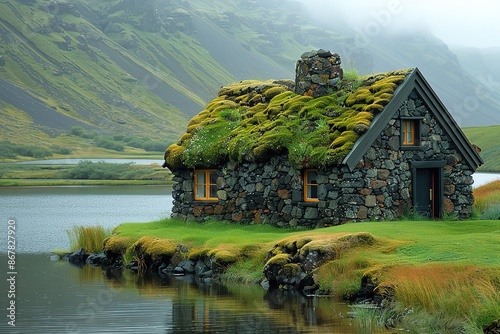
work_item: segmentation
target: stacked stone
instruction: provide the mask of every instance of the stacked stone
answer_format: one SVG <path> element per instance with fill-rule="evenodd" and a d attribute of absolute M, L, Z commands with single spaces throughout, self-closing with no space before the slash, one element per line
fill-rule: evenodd
<path fill-rule="evenodd" d="M 300 95 L 306 95 L 316 97 L 323 96 L 331 94 L 337 84 L 343 77 L 343 71 L 340 66 L 341 62 L 340 57 L 337 53 L 332 53 L 328 51 L 320 49 L 321 50 L 312 51 L 302 54 L 301 59 L 297 61 L 296 67 L 295 92 Z"/>

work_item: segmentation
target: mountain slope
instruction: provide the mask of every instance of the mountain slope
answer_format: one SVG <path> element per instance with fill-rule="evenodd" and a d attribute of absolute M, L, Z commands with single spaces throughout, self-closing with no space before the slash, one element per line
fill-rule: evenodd
<path fill-rule="evenodd" d="M 487 87 L 488 96 L 477 96 L 477 88 L 484 84 L 479 77 L 467 72 L 455 55 L 444 43 L 431 36 L 414 35 L 396 36 L 381 35 L 371 40 L 369 45 L 357 46 L 355 33 L 340 26 L 326 25 L 312 18 L 301 4 L 294 0 L 108 0 L 75 0 L 70 2 L 49 0 L 4 0 L 0 5 L 0 140 L 46 146 L 83 140 L 92 143 L 91 139 L 74 138 L 68 131 L 75 125 L 101 134 L 138 136 L 162 141 L 166 147 L 181 136 L 190 118 L 204 108 L 206 102 L 216 96 L 219 87 L 244 79 L 293 79 L 296 61 L 303 52 L 319 48 L 341 53 L 344 69 L 356 68 L 362 74 L 387 71 L 399 68 L 419 67 L 457 120 L 463 126 L 500 124 L 499 107 L 500 93 Z"/>

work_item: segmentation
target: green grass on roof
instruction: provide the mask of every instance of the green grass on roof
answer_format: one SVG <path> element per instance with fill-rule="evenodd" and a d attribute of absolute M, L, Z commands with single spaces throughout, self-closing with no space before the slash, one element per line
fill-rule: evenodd
<path fill-rule="evenodd" d="M 165 153 L 165 159 L 168 167 L 172 169 L 190 167 L 214 167 L 227 160 L 242 162 L 263 161 L 277 154 L 286 153 L 290 161 L 298 167 L 321 167 L 340 163 L 352 148 L 359 137 L 368 130 L 375 115 L 383 110 L 392 97 L 395 90 L 412 70 L 408 69 L 342 80 L 330 95 L 315 98 L 295 94 L 289 87 L 291 82 L 246 80 L 222 88 L 217 98 L 211 101 L 204 110 L 191 119 L 186 132 L 177 143 L 170 146 Z"/>

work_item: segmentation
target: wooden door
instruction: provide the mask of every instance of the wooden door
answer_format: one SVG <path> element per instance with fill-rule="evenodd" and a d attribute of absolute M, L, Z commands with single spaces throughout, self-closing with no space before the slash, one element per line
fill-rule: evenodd
<path fill-rule="evenodd" d="M 442 195 L 440 193 L 441 186 L 440 184 L 439 169 L 435 168 L 417 168 L 416 173 L 415 192 L 414 205 L 416 212 L 420 215 L 431 218 L 437 218 L 441 215 L 440 198 Z"/>

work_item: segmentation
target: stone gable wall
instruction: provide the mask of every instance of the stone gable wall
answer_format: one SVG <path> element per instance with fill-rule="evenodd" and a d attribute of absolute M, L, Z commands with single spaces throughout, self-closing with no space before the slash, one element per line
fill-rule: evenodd
<path fill-rule="evenodd" d="M 204 221 L 211 218 L 243 223 L 269 224 L 277 226 L 304 227 L 310 228 L 334 225 L 347 221 L 392 220 L 408 212 L 412 206 L 412 161 L 447 161 L 444 170 L 444 209 L 447 214 L 453 214 L 460 218 L 470 217 L 473 202 L 472 189 L 472 170 L 467 166 L 449 138 L 428 111 L 426 107 L 416 93 L 412 92 L 399 109 L 396 114 L 353 171 L 344 166 L 318 170 L 318 203 L 304 202 L 302 171 L 293 167 L 284 156 L 274 156 L 268 162 L 238 163 L 229 162 L 218 169 L 218 201 L 194 201 L 194 174 L 192 170 L 184 170 L 174 171 L 174 181 L 178 182 L 173 188 L 174 205 L 172 217 L 191 220 Z M 421 129 L 421 148 L 400 150 L 401 121 L 399 117 L 423 117 Z"/>

